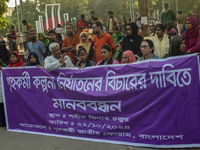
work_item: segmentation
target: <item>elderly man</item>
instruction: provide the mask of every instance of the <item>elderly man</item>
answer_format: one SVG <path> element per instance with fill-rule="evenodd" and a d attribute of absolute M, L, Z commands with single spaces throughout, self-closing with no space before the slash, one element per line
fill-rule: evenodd
<path fill-rule="evenodd" d="M 52 45 L 51 43 L 49 47 L 51 54 L 52 52 L 52 56 L 50 56 L 46 57 L 44 62 L 45 62 L 44 66 L 47 71 L 52 71 L 57 69 L 61 67 L 74 67 L 74 66 L 71 61 L 71 59 L 65 54 L 67 53 L 64 53 L 62 54 L 60 48 L 59 44 L 57 43 L 52 43 Z M 61 57 L 61 53 L 62 55 Z"/>
<path fill-rule="evenodd" d="M 176 16 L 174 12 L 173 11 L 169 9 L 169 5 L 166 3 L 165 2 L 163 11 L 161 15 L 161 16 L 163 23 L 163 24 L 167 24 L 168 21 L 175 21 L 176 20 Z"/>

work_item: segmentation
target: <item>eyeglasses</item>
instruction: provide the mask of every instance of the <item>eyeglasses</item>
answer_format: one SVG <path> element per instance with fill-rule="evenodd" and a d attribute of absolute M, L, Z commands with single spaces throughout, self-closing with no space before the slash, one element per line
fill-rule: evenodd
<path fill-rule="evenodd" d="M 140 46 L 140 49 L 145 49 L 150 46 Z"/>

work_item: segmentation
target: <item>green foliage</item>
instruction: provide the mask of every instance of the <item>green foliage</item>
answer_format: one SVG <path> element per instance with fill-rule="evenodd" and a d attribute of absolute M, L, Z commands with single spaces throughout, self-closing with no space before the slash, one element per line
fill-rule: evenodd
<path fill-rule="evenodd" d="M 8 6 L 7 6 L 6 2 L 9 2 L 9 0 L 0 0 L 0 30 L 1 28 L 5 28 L 5 26 L 7 26 L 9 24 L 8 21 L 6 21 L 4 16 L 3 15 L 7 10 Z"/>

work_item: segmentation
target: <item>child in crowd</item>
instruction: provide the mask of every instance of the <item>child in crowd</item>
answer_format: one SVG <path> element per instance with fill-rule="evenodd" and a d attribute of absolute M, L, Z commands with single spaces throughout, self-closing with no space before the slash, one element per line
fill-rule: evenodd
<path fill-rule="evenodd" d="M 40 65 L 39 58 L 38 60 L 38 55 L 34 52 L 30 52 L 30 53 L 28 57 L 29 64 L 27 61 L 27 66 L 35 66 L 39 67 Z"/>
<path fill-rule="evenodd" d="M 110 46 L 108 45 L 103 45 L 101 48 L 101 55 L 103 59 L 103 60 L 97 63 L 97 67 L 99 65 L 104 65 L 115 64 L 119 64 L 118 61 L 112 59 L 111 54 L 112 56 L 112 50 Z"/>
<path fill-rule="evenodd" d="M 132 51 L 128 50 L 124 52 L 122 56 L 122 61 L 121 62 L 122 64 L 126 64 L 136 62 L 136 60 L 135 56 Z"/>
<path fill-rule="evenodd" d="M 84 69 L 85 67 L 89 67 L 94 65 L 94 62 L 89 60 L 88 57 L 88 55 L 86 49 L 84 47 L 80 47 L 78 50 L 78 56 L 80 60 L 77 64 L 76 66 L 80 69 Z"/>
<path fill-rule="evenodd" d="M 9 59 L 10 62 L 9 67 L 22 67 L 23 65 L 23 64 L 20 60 L 19 55 L 17 54 L 18 53 L 13 51 L 10 55 L 10 61 Z"/>

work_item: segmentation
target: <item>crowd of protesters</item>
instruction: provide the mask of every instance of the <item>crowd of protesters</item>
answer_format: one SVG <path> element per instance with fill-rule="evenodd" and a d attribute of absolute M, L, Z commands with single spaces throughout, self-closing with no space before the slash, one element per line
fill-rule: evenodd
<path fill-rule="evenodd" d="M 26 52 L 24 56 L 25 62 L 20 59 L 18 47 L 15 41 L 16 31 L 15 33 L 14 26 L 7 38 L 9 42 L 9 50 L 7 50 L 5 42 L 1 36 L 0 39 L 0 66 L 3 67 L 42 66 L 48 71 L 52 71 L 61 67 L 69 68 L 70 67 L 76 67 L 80 69 L 93 66 L 119 64 L 128 64 L 151 59 L 163 59 L 176 56 L 199 52 L 200 50 L 200 38 L 198 14 L 196 11 L 192 11 L 189 17 L 183 14 L 179 10 L 177 18 L 173 11 L 169 9 L 168 4 L 164 4 L 164 9 L 161 17 L 163 22 L 157 22 L 153 28 L 156 36 L 152 39 L 144 39 L 140 32 L 142 31 L 141 27 L 140 16 L 136 22 L 129 22 L 125 24 L 123 23 L 119 24 L 112 11 L 107 12 L 109 17 L 107 23 L 103 24 L 95 17 L 94 11 L 90 11 L 90 18 L 88 23 L 85 19 L 85 15 L 81 14 L 81 19 L 77 22 L 76 27 L 78 30 L 78 34 L 75 33 L 75 26 L 69 22 L 66 26 L 67 27 L 66 32 L 60 24 L 55 30 L 46 31 L 43 33 L 36 33 L 32 26 L 24 20 L 22 23 L 27 27 L 28 35 L 28 42 L 27 46 L 28 52 Z M 0 125 L 4 125 L 3 118 L 3 106 L 0 104 Z M 176 27 L 174 23 L 176 19 L 179 25 Z M 88 28 L 92 30 L 92 33 L 86 32 Z"/>

